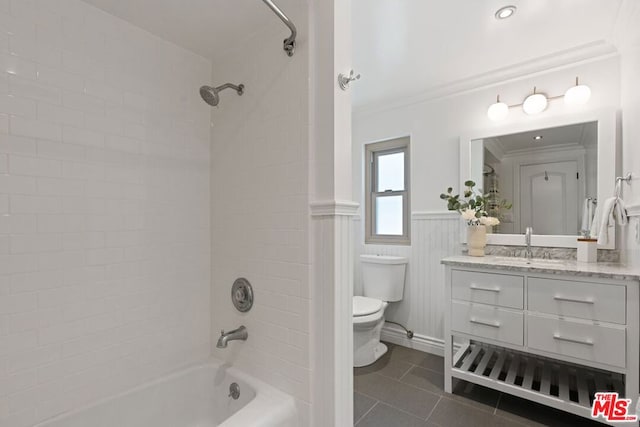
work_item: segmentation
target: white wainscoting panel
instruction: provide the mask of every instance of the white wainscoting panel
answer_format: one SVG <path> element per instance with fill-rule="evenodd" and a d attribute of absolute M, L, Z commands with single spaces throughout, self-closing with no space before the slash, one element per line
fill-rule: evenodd
<path fill-rule="evenodd" d="M 359 254 L 372 254 L 404 256 L 409 258 L 404 297 L 401 302 L 391 303 L 386 312 L 386 319 L 402 324 L 409 329 L 413 330 L 415 334 L 413 347 L 434 352 L 442 342 L 443 334 L 444 268 L 439 262 L 443 258 L 460 252 L 460 214 L 448 212 L 436 212 L 432 213 L 413 213 L 412 218 L 412 231 L 411 246 L 391 245 L 364 245 L 362 221 L 357 220 L 354 227 L 356 245 L 354 290 L 355 294 L 362 294 L 362 278 Z M 383 338 L 402 345 L 408 345 L 397 332 L 397 326 L 387 324 L 383 332 Z"/>
<path fill-rule="evenodd" d="M 353 216 L 357 208 L 357 204 L 341 202 L 337 204 L 322 202 L 311 204 L 313 240 L 312 289 L 311 299 L 312 323 L 314 327 L 312 346 L 312 379 L 314 400 L 313 411 L 313 419 L 316 426 L 340 426 L 353 419 L 353 402 L 351 394 L 353 389 L 353 327 L 345 328 L 345 324 L 352 325 L 352 300 L 353 290 L 351 281 L 354 276 L 354 247 Z"/>

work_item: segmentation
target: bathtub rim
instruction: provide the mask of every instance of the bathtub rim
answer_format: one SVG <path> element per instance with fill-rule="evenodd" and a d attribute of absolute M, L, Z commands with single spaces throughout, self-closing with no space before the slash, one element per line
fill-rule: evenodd
<path fill-rule="evenodd" d="M 32 427 L 47 427 L 51 424 L 123 397 L 171 380 L 202 368 L 211 367 L 217 370 L 223 369 L 230 375 L 246 383 L 253 388 L 255 395 L 246 405 L 221 423 L 219 427 L 237 427 L 245 426 L 248 421 L 259 421 L 260 418 L 253 418 L 252 414 L 264 416 L 265 404 L 271 414 L 272 410 L 276 418 L 285 421 L 288 416 L 292 414 L 297 421 L 299 415 L 294 400 L 292 396 L 237 368 L 233 365 L 215 358 L 211 357 L 202 361 L 183 366 L 162 376 L 123 391 L 117 394 L 105 397 L 80 407 L 61 413 L 38 422 Z M 259 427 L 262 423 L 255 423 L 251 424 Z"/>

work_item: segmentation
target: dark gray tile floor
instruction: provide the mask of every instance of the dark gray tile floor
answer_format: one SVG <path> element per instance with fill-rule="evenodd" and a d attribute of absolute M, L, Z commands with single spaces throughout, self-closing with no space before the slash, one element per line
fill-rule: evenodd
<path fill-rule="evenodd" d="M 454 394 L 444 393 L 443 358 L 403 347 L 387 343 L 389 351 L 373 365 L 354 369 L 354 426 L 361 427 L 503 427 L 542 426 L 567 427 L 572 426 L 596 427 L 602 424 L 480 386 L 462 381 L 454 381 Z"/>

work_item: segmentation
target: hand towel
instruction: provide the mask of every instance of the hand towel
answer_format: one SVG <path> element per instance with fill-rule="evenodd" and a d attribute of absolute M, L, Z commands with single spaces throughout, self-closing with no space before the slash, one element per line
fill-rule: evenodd
<path fill-rule="evenodd" d="M 609 234 L 611 230 L 615 233 L 615 224 L 614 211 L 617 197 L 612 197 L 605 200 L 603 204 L 602 209 L 600 213 L 601 216 L 597 223 L 597 234 L 598 244 L 603 245 L 609 243 Z"/>
<path fill-rule="evenodd" d="M 600 218 L 593 221 L 596 225 L 596 229 L 591 231 L 592 236 L 598 238 L 598 244 L 603 245 L 609 242 L 610 233 L 615 233 L 615 226 L 616 222 L 623 226 L 628 223 L 628 219 L 624 201 L 620 198 L 615 196 L 605 200 L 601 211 L 599 212 Z M 599 206 L 596 211 L 598 212 Z"/>
<path fill-rule="evenodd" d="M 583 203 L 582 214 L 582 219 L 580 231 L 583 233 L 588 232 L 590 229 L 590 225 L 589 210 L 590 212 L 589 205 L 591 204 L 591 200 L 588 198 L 586 198 Z"/>
<path fill-rule="evenodd" d="M 600 228 L 601 216 L 602 209 L 600 204 L 598 204 L 595 209 L 595 211 L 592 218 L 590 228 L 590 237 L 593 238 L 597 239 L 598 237 L 599 232 Z"/>
<path fill-rule="evenodd" d="M 623 226 L 627 225 L 628 221 L 628 216 L 625 204 L 622 198 L 618 197 L 615 203 L 614 210 L 614 215 L 615 219 L 619 224 Z"/>

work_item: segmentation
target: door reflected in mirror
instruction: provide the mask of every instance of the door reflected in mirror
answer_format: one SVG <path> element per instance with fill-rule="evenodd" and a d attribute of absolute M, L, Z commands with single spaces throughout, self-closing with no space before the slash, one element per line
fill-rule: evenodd
<path fill-rule="evenodd" d="M 483 191 L 490 195 L 489 215 L 500 218 L 500 225 L 493 227 L 492 233 L 511 234 L 522 234 L 530 225 L 536 235 L 576 235 L 588 233 L 591 228 L 597 202 L 597 166 L 598 140 L 597 122 L 584 123 L 505 135 L 471 141 L 478 148 L 472 149 L 471 164 L 474 170 L 482 170 Z M 500 208 L 500 201 L 506 200 L 514 205 L 511 209 Z M 476 144 L 482 144 L 481 150 Z"/>

